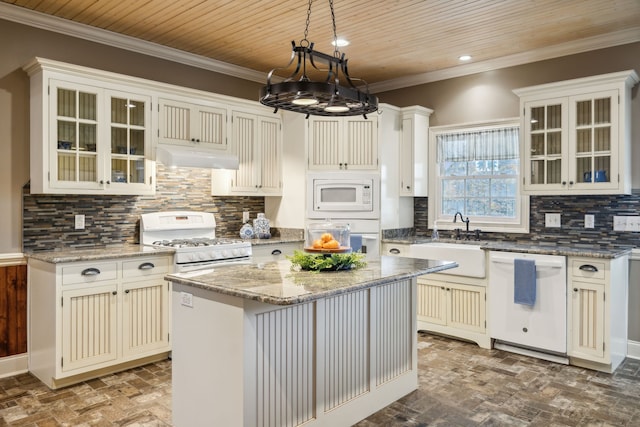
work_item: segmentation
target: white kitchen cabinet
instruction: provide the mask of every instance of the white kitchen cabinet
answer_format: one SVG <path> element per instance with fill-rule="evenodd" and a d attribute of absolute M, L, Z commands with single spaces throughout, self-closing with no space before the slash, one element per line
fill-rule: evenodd
<path fill-rule="evenodd" d="M 400 145 L 399 168 L 400 181 L 399 190 L 399 196 L 426 197 L 428 194 L 428 140 L 429 118 L 433 110 L 418 106 L 406 107 L 402 109 L 402 128 Z"/>
<path fill-rule="evenodd" d="M 172 255 L 164 255 L 53 264 L 35 259 L 29 259 L 29 371 L 51 388 L 58 388 L 112 372 L 130 368 L 165 358 L 170 350 L 169 335 L 170 320 L 169 299 L 171 292 L 170 284 L 162 278 L 172 270 Z"/>
<path fill-rule="evenodd" d="M 638 75 L 633 71 L 620 72 L 513 90 L 519 96 L 522 115 L 521 124 L 521 137 L 523 141 L 523 191 L 527 194 L 631 194 L 631 89 L 638 81 Z"/>
<path fill-rule="evenodd" d="M 31 143 L 30 168 L 32 193 L 83 194 L 151 195 L 155 193 L 155 164 L 150 160 L 152 117 L 151 95 L 147 92 L 112 80 L 88 77 L 81 70 L 61 69 L 58 65 L 39 59 L 25 67 L 31 78 L 31 124 L 30 133 Z"/>
<path fill-rule="evenodd" d="M 212 170 L 212 195 L 278 196 L 282 195 L 282 121 L 280 116 L 265 116 L 255 113 L 240 111 L 232 111 L 231 138 L 231 151 L 239 157 L 239 170 Z"/>
<path fill-rule="evenodd" d="M 335 117 L 313 116 L 308 119 L 309 132 L 308 147 L 308 169 L 317 170 L 378 170 L 378 123 L 376 115 L 371 114 L 367 119 L 359 116 L 349 117 Z"/>
<path fill-rule="evenodd" d="M 486 297 L 487 279 L 434 273 L 429 275 L 419 276 L 417 282 L 417 330 L 423 330 L 460 338 L 475 342 L 482 348 L 491 349 L 491 340 L 487 331 L 486 312 Z M 409 244 L 385 242 L 382 245 L 382 255 L 411 257 L 411 249 Z"/>
<path fill-rule="evenodd" d="M 200 104 L 160 98 L 159 103 L 159 136 L 158 143 L 172 145 L 191 147 L 195 147 L 201 150 L 220 150 L 224 151 L 228 150 L 227 137 L 227 107 L 219 106 Z"/>
<path fill-rule="evenodd" d="M 417 320 L 418 330 L 424 330 L 461 338 L 476 342 L 481 348 L 491 349 L 491 339 L 487 333 L 486 316 L 486 282 L 482 280 L 472 280 L 467 284 L 457 282 L 467 280 L 463 277 L 456 277 L 457 281 L 441 280 L 446 276 L 436 279 L 427 276 L 418 277 Z"/>
<path fill-rule="evenodd" d="M 614 371 L 626 357 L 627 350 L 628 288 L 628 255 L 612 259 L 570 257 L 568 276 L 568 319 L 569 327 L 567 351 L 571 364 L 610 373 Z"/>

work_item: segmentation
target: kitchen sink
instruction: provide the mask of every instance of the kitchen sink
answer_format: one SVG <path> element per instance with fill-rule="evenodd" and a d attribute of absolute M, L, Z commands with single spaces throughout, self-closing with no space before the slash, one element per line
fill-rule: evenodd
<path fill-rule="evenodd" d="M 416 244 L 410 245 L 409 256 L 414 258 L 429 259 L 453 261 L 458 263 L 458 267 L 440 272 L 439 274 L 444 274 L 484 278 L 486 274 L 485 252 L 480 245 L 464 243 L 431 242 L 431 243 Z"/>

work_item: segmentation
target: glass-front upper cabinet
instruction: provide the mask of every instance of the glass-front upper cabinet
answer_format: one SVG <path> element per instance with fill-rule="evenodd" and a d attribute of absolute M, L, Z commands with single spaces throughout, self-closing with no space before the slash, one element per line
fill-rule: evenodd
<path fill-rule="evenodd" d="M 139 98 L 134 98 L 125 94 L 120 95 L 110 94 L 110 157 L 111 183 L 144 184 L 147 176 L 145 164 L 145 150 L 148 145 L 148 102 Z"/>
<path fill-rule="evenodd" d="M 524 153 L 529 156 L 529 161 L 525 163 L 526 178 L 528 177 L 530 185 L 554 185 L 558 186 L 565 185 L 563 175 L 563 156 L 567 151 L 567 137 L 562 123 L 566 123 L 567 107 L 566 101 L 562 99 L 555 99 L 541 102 L 534 102 L 527 104 L 525 114 L 526 118 L 525 123 L 529 130 L 525 135 L 525 144 L 530 148 Z"/>
<path fill-rule="evenodd" d="M 574 134 L 575 144 L 575 152 L 571 153 L 574 163 L 575 179 L 577 183 L 592 184 L 596 183 L 601 186 L 610 184 L 617 179 L 618 171 L 613 142 L 618 140 L 618 128 L 614 124 L 613 119 L 618 117 L 617 91 L 610 91 L 582 96 L 572 97 L 571 102 L 572 114 L 570 118 Z"/>
<path fill-rule="evenodd" d="M 95 187 L 98 179 L 97 139 L 98 121 L 98 95 L 99 89 L 86 86 L 65 87 L 63 83 L 55 88 L 52 101 L 55 118 L 53 133 L 56 156 L 52 156 L 54 161 L 52 170 L 56 170 L 55 179 L 62 184 L 68 183 L 73 186 L 86 184 L 87 188 Z"/>
<path fill-rule="evenodd" d="M 631 89 L 639 80 L 634 70 L 621 72 L 513 90 L 520 98 L 522 115 L 521 130 L 523 144 L 523 192 L 527 194 L 629 194 L 631 190 L 631 119 L 630 115 Z"/>
<path fill-rule="evenodd" d="M 41 192 L 62 193 L 125 194 L 154 194 L 153 176 L 154 170 L 147 156 L 150 145 L 151 97 L 93 86 L 51 79 L 49 83 L 49 115 L 50 119 L 49 138 L 49 169 L 44 187 Z"/>

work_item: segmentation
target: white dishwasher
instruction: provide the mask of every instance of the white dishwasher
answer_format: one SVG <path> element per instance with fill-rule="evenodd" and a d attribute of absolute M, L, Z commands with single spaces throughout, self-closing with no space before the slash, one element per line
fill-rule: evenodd
<path fill-rule="evenodd" d="M 561 363 L 569 363 L 566 357 L 567 347 L 567 301 L 566 256 L 490 251 L 488 302 L 489 335 L 494 340 L 494 347 Z M 535 261 L 535 302 L 531 305 L 514 303 L 515 285 L 514 262 L 518 259 Z"/>

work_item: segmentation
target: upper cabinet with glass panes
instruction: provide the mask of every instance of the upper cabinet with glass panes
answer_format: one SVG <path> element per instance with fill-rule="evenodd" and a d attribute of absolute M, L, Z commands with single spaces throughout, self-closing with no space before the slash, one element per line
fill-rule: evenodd
<path fill-rule="evenodd" d="M 629 194 L 631 190 L 631 89 L 638 81 L 638 76 L 634 70 L 601 75 L 513 90 L 520 97 L 521 117 L 521 139 L 523 143 L 523 193 L 528 194 Z"/>
<path fill-rule="evenodd" d="M 46 60 L 39 59 L 26 68 L 31 78 L 31 193 L 120 194 L 150 195 L 155 193 L 155 163 L 150 160 L 148 155 L 151 150 L 151 96 L 136 88 L 128 88 L 123 84 L 88 77 L 80 70 L 60 70 L 58 65 L 49 67 Z"/>

